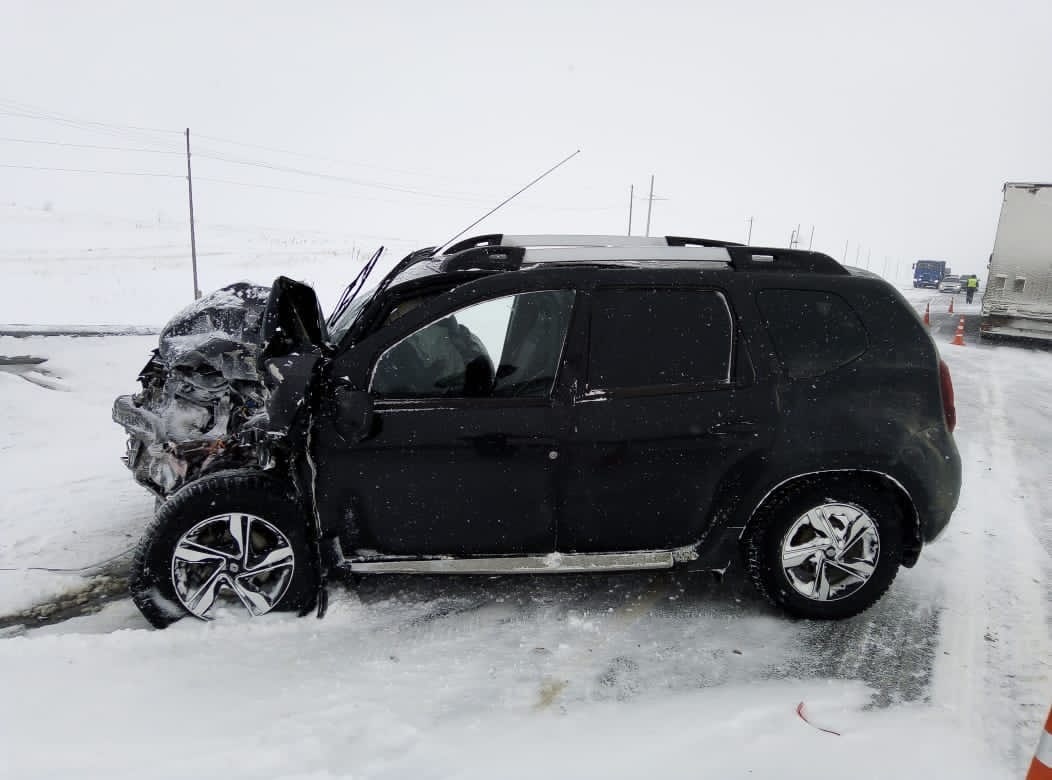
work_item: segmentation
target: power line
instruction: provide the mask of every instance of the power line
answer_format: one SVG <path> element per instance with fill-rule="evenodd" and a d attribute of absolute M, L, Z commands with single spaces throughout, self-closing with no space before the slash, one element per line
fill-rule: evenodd
<path fill-rule="evenodd" d="M 93 129 L 112 134 L 122 134 L 128 137 L 130 132 L 135 134 L 156 133 L 182 135 L 181 131 L 166 128 L 79 119 L 55 112 L 45 108 L 0 97 L 0 116 L 56 122 L 82 129 Z M 226 157 L 222 151 L 211 152 L 195 152 L 195 157 L 204 157 L 234 164 L 267 167 L 285 173 L 341 180 L 362 186 L 382 188 L 411 195 L 452 199 L 459 198 L 467 202 L 490 202 L 493 196 L 485 194 L 475 195 L 460 193 L 435 193 L 398 185 L 352 179 L 259 160 L 250 160 Z M 441 179 L 446 177 L 416 171 L 299 152 L 290 149 L 202 134 L 197 134 L 198 138 L 284 155 L 344 164 L 352 166 L 367 167 L 399 174 Z"/>
<path fill-rule="evenodd" d="M 260 160 L 231 156 L 219 150 L 204 149 L 193 154 L 197 157 L 223 163 L 269 170 L 279 173 L 302 176 L 388 192 L 433 199 L 471 203 L 491 203 L 494 196 L 485 194 L 433 191 L 378 181 L 367 180 Z M 147 133 L 183 134 L 179 131 L 160 128 L 78 119 L 56 112 L 8 99 L 0 98 L 0 115 L 55 122 L 77 129 L 105 133 L 142 142 L 146 140 L 137 136 Z M 107 151 L 125 151 L 132 153 L 183 154 L 179 151 L 138 147 L 126 147 L 6 137 L 0 140 L 18 143 L 50 145 L 57 147 L 93 149 Z M 237 141 L 222 137 L 202 134 L 198 136 L 218 142 L 306 158 L 339 162 L 349 165 L 368 165 L 319 155 L 307 154 L 282 148 Z M 305 190 L 239 182 L 226 179 L 199 177 L 203 181 L 311 194 L 327 194 Z M 559 211 L 609 211 L 619 207 L 605 205 L 594 207 L 524 206 Z M 5 165 L 30 170 L 49 170 L 59 172 L 94 172 L 84 169 Z M 105 175 L 131 175 L 154 176 L 158 174 L 117 171 L 96 171 Z M 379 166 L 367 166 L 412 175 L 430 175 Z"/>
<path fill-rule="evenodd" d="M 489 203 L 486 199 L 463 194 L 432 192 L 376 182 L 365 181 L 354 178 L 280 165 L 258 160 L 247 160 L 228 157 L 206 152 L 195 152 L 195 157 L 232 164 L 272 170 L 276 172 L 298 175 L 351 184 L 363 187 L 433 198 L 478 203 Z M 133 153 L 147 153 L 173 155 L 182 155 L 182 152 L 155 149 L 126 147 L 6 137 L 0 137 L 0 141 L 15 143 L 34 144 L 68 148 L 75 148 L 110 151 L 123 151 Z"/>
<path fill-rule="evenodd" d="M 198 137 L 222 143 L 297 157 L 329 162 L 334 162 L 354 167 L 364 167 L 412 176 L 440 179 L 449 179 L 447 177 L 436 174 L 377 165 L 316 154 L 298 152 L 293 150 L 239 141 L 221 137 L 198 133 Z"/>
<path fill-rule="evenodd" d="M 4 142 L 46 145 L 61 147 L 79 148 L 112 151 L 120 151 L 136 153 L 147 153 L 173 155 L 182 155 L 182 152 L 145 148 L 139 148 L 76 143 L 6 137 L 0 137 L 0 141 Z"/>
<path fill-rule="evenodd" d="M 262 189 L 332 198 L 355 200 L 366 200 L 372 203 L 383 203 L 395 205 L 403 205 L 404 201 L 384 199 L 368 195 L 356 195 L 309 190 L 211 177 L 196 176 L 197 181 L 223 184 L 256 189 Z M 186 175 L 169 174 L 154 172 L 122 171 L 8 164 L 0 164 L 0 168 L 69 173 L 81 173 L 105 175 L 116 175 L 182 179 Z M 560 211 L 605 211 L 620 207 L 613 206 L 579 207 L 547 206 L 534 206 L 523 204 L 521 208 Z"/>
<path fill-rule="evenodd" d="M 493 197 L 483 194 L 433 191 L 379 181 L 374 181 L 255 159 L 231 156 L 219 150 L 206 149 L 195 153 L 196 157 L 222 163 L 255 168 L 410 196 L 468 203 L 491 203 Z M 137 136 L 147 133 L 182 134 L 177 131 L 159 128 L 80 119 L 10 99 L 0 98 L 0 115 L 57 123 L 83 131 L 107 133 L 122 138 L 133 138 L 140 143 L 158 143 L 157 139 L 151 138 L 147 141 Z M 57 141 L 6 136 L 0 139 L 9 143 L 32 144 L 65 148 L 175 155 L 183 152 L 164 149 Z M 152 172 L 9 164 L 0 164 L 4 168 L 14 169 L 121 176 L 137 176 L 161 178 L 182 178 L 176 175 Z M 201 135 L 216 142 L 317 159 L 336 159 L 296 152 L 292 150 L 238 141 L 217 136 Z M 328 193 L 208 177 L 198 177 L 203 181 L 255 188 L 320 195 Z M 563 211 L 606 211 L 619 208 L 612 206 L 523 206 L 529 208 Z M 383 202 L 376 198 L 369 198 L 374 201 Z"/>
<path fill-rule="evenodd" d="M 365 200 L 375 203 L 385 203 L 397 205 L 402 205 L 406 201 L 389 200 L 366 194 L 356 194 L 336 193 L 285 187 L 277 185 L 243 182 L 229 179 L 199 176 L 195 176 L 195 181 L 217 183 L 256 189 L 262 189 L 321 196 L 325 197 L 356 200 Z"/>
<path fill-rule="evenodd" d="M 255 189 L 261 189 L 342 199 L 357 200 L 366 200 L 372 203 L 382 203 L 394 205 L 404 205 L 405 201 L 380 198 L 370 195 L 326 192 L 258 183 L 254 183 L 214 177 L 194 176 L 197 181 L 223 184 Z M 155 172 L 106 170 L 13 164 L 0 163 L 0 168 L 51 172 L 78 173 L 105 175 L 184 179 L 186 174 L 171 174 Z M 520 208 L 554 211 L 606 211 L 621 208 L 617 206 L 605 206 L 585 207 L 537 205 L 522 204 Z"/>
<path fill-rule="evenodd" d="M 161 173 L 156 172 L 118 171 L 106 170 L 52 167 L 10 164 L 0 163 L 0 168 L 31 170 L 73 173 L 84 173 L 104 175 L 116 175 L 150 177 L 165 178 L 186 178 L 182 175 Z"/>
<path fill-rule="evenodd" d="M 68 124 L 92 126 L 111 130 L 130 131 L 145 133 L 160 133 L 181 135 L 181 131 L 164 128 L 159 128 L 95 121 L 76 118 L 36 106 L 0 97 L 0 113 L 44 121 L 54 121 Z"/>
<path fill-rule="evenodd" d="M 307 236 L 336 239 L 346 242 L 360 241 L 364 239 L 384 241 L 421 244 L 423 240 L 418 238 L 365 233 L 316 227 L 291 227 L 284 225 L 269 224 L 262 225 L 249 223 L 198 221 L 198 226 L 213 232 L 255 232 L 274 235 L 291 234 L 297 237 Z M 154 217 L 119 215 L 108 213 L 72 211 L 63 210 L 63 216 L 81 219 L 91 219 L 137 226 L 154 223 Z M 172 227 L 184 224 L 181 220 L 168 217 L 162 220 L 158 220 L 156 224 Z M 21 206 L 26 210 L 42 212 L 43 209 Z M 321 251 L 329 251 L 331 245 L 327 243 Z"/>
<path fill-rule="evenodd" d="M 80 129 L 99 130 L 113 134 L 146 133 L 183 134 L 179 131 L 163 128 L 150 127 L 80 119 L 27 104 L 0 98 L 0 115 L 42 121 L 49 121 Z M 305 153 L 283 148 L 244 142 L 218 136 L 198 134 L 198 137 L 222 143 L 311 159 L 339 163 L 352 166 L 365 167 L 407 175 L 434 178 L 446 178 L 433 174 L 375 165 L 314 154 Z M 217 152 L 214 159 L 221 159 L 222 152 Z M 386 186 L 382 185 L 362 184 L 362 186 Z M 268 165 L 259 161 L 250 161 L 259 164 Z M 489 196 L 480 196 L 488 202 Z M 206 156 L 199 152 L 194 156 Z M 249 164 L 249 160 L 240 164 Z"/>
<path fill-rule="evenodd" d="M 162 142 L 158 137 L 149 135 L 145 132 L 106 126 L 95 126 L 56 118 L 31 115 L 20 112 L 12 112 L 4 110 L 0 105 L 0 118 L 6 117 L 10 118 L 40 120 L 52 122 L 69 129 L 86 133 L 103 135 L 118 141 L 141 144 Z"/>
<path fill-rule="evenodd" d="M 195 157 L 213 160 L 230 164 L 261 168 L 286 173 L 351 184 L 357 186 L 439 199 L 489 203 L 492 200 L 463 193 L 440 193 L 363 180 L 356 178 L 270 163 L 258 160 L 249 160 L 222 156 L 207 152 L 194 152 Z"/>
<path fill-rule="evenodd" d="M 27 165 L 0 163 L 0 168 L 67 173 L 80 173 L 104 175 L 116 175 L 182 179 L 186 178 L 184 174 L 171 174 L 155 172 L 107 170 Z M 398 203 L 395 201 L 383 201 L 367 195 L 349 195 L 336 193 L 307 190 L 255 183 L 243 182 L 226 179 L 198 176 L 196 180 L 251 188 L 264 189 L 303 194 L 317 195 L 327 197 L 345 198 L 375 202 Z"/>

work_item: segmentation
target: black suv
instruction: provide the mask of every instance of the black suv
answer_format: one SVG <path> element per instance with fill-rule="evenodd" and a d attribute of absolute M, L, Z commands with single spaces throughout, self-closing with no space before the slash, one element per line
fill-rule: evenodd
<path fill-rule="evenodd" d="M 241 348 L 223 347 L 213 365 L 241 362 L 211 413 L 198 410 L 199 442 L 166 442 L 143 398 L 162 383 L 184 404 L 223 381 L 165 377 L 156 364 L 143 373 L 144 393 L 119 399 L 114 416 L 133 433 L 128 464 L 146 450 L 169 459 L 171 491 L 141 478 L 160 497 L 158 513 L 140 544 L 130 580 L 134 601 L 153 625 L 164 626 L 188 614 L 208 620 L 232 606 L 258 616 L 272 610 L 323 611 L 329 574 L 593 572 L 681 567 L 721 573 L 739 559 L 762 594 L 794 616 L 841 619 L 866 609 L 945 527 L 957 502 L 961 478 L 951 380 L 920 318 L 896 290 L 873 274 L 843 267 L 825 254 L 679 237 L 652 238 L 488 235 L 410 254 L 378 282 L 371 278 L 381 253 L 374 254 L 326 322 L 312 288 L 282 277 L 275 282 L 251 329 L 239 320 Z M 154 440 L 145 447 L 131 426 L 137 414 L 154 420 Z M 247 305 L 260 297 L 240 291 Z"/>

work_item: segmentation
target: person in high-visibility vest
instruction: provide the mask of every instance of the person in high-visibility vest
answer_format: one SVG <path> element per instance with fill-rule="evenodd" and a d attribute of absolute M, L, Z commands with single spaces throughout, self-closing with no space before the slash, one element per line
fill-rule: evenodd
<path fill-rule="evenodd" d="M 972 275 L 967 278 L 966 289 L 966 303 L 972 303 L 973 298 L 978 286 L 978 277 Z"/>

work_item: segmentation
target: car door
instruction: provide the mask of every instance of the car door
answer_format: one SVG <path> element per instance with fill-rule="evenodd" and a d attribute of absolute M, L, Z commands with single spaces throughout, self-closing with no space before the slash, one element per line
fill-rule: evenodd
<path fill-rule="evenodd" d="M 769 418 L 774 401 L 770 390 L 750 381 L 745 362 L 737 360 L 739 335 L 726 295 L 718 289 L 674 287 L 599 288 L 591 294 L 586 382 L 575 395 L 572 418 L 573 432 L 568 451 L 566 492 L 560 517 L 558 549 L 565 552 L 590 552 L 671 549 L 698 541 L 723 478 L 739 464 L 763 451 L 771 434 L 760 422 Z"/>
<path fill-rule="evenodd" d="M 555 399 L 554 389 L 576 295 L 570 290 L 544 290 L 492 298 L 455 309 L 401 335 L 383 347 L 366 372 L 375 412 L 374 435 L 352 445 L 331 436 L 318 474 L 330 504 L 335 496 L 355 525 L 356 545 L 388 555 L 481 555 L 544 554 L 554 551 L 556 527 L 557 454 L 568 427 L 569 404 Z"/>

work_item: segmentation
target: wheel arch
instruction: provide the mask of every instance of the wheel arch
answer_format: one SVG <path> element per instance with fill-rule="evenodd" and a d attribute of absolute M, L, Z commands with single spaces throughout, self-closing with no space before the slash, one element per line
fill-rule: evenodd
<path fill-rule="evenodd" d="M 221 515 L 235 511 L 225 504 L 234 503 L 247 514 L 258 514 L 295 549 L 296 559 L 291 582 L 276 598 L 272 608 L 286 609 L 304 614 L 316 605 L 318 576 L 317 551 L 311 548 L 310 528 L 304 520 L 304 507 L 289 482 L 268 472 L 236 469 L 210 473 L 180 488 L 168 498 L 145 529 L 135 548 L 135 554 L 128 577 L 128 586 L 132 600 L 148 622 L 160 629 L 188 615 L 202 616 L 191 611 L 177 594 L 172 569 L 174 551 L 183 537 L 204 520 L 215 520 L 210 515 Z"/>
<path fill-rule="evenodd" d="M 903 555 L 902 564 L 908 568 L 913 566 L 918 559 L 923 545 L 920 516 L 913 498 L 907 488 L 893 476 L 877 469 L 851 468 L 808 471 L 788 476 L 768 489 L 758 501 L 753 502 L 744 519 L 740 540 L 744 540 L 755 526 L 760 510 L 775 496 L 805 485 L 810 486 L 849 475 L 858 475 L 872 488 L 890 495 L 902 513 L 903 523 Z"/>

